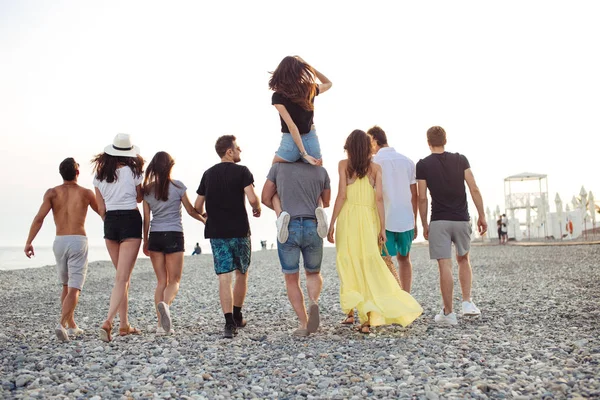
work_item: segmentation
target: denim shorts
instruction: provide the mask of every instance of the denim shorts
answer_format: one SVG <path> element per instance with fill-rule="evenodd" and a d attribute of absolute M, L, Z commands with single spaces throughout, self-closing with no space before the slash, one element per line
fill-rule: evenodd
<path fill-rule="evenodd" d="M 242 274 L 246 273 L 251 261 L 251 246 L 250 237 L 242 237 L 240 238 L 226 238 L 222 239 L 216 238 L 211 238 L 210 241 L 213 257 L 215 273 L 218 275 L 232 272 L 235 270 L 239 270 Z"/>
<path fill-rule="evenodd" d="M 317 221 L 313 218 L 306 218 L 298 217 L 291 218 L 288 227 L 289 234 L 288 239 L 284 244 L 277 242 L 279 259 L 282 267 L 283 274 L 293 274 L 299 272 L 300 255 L 302 254 L 304 268 L 307 272 L 316 273 L 320 272 L 323 253 L 323 240 L 317 233 Z"/>
<path fill-rule="evenodd" d="M 148 251 L 159 252 L 164 254 L 168 254 L 180 252 L 184 252 L 184 236 L 183 232 L 173 231 L 159 231 L 155 232 L 151 231 L 149 234 L 148 247 Z"/>
<path fill-rule="evenodd" d="M 132 238 L 137 239 L 142 239 L 142 218 L 138 209 L 132 210 L 115 210 L 106 212 L 104 222 L 104 239 L 115 241 L 121 243 L 123 240 Z"/>
<path fill-rule="evenodd" d="M 390 256 L 395 256 L 399 254 L 404 257 L 406 257 L 410 251 L 413 239 L 414 239 L 414 229 L 403 232 L 394 232 L 386 230 L 386 247 Z M 383 251 L 381 256 L 385 255 Z"/>
<path fill-rule="evenodd" d="M 276 153 L 277 156 L 288 162 L 295 162 L 301 159 L 306 162 L 300 155 L 300 151 L 294 142 L 290 133 L 283 133 L 280 145 Z M 316 131 L 314 128 L 308 133 L 300 135 L 305 149 L 308 154 L 317 159 L 321 159 L 321 149 Z"/>

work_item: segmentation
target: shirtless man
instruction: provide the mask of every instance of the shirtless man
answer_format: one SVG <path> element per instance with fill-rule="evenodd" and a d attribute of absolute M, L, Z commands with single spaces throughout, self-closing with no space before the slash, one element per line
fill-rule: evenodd
<path fill-rule="evenodd" d="M 84 227 L 88 206 L 98 213 L 98 208 L 94 192 L 78 185 L 79 165 L 73 158 L 67 158 L 59 165 L 59 171 L 63 179 L 63 184 L 47 190 L 44 196 L 42 204 L 32 223 L 24 250 L 28 258 L 35 255 L 32 243 L 42 226 L 45 218 L 51 209 L 56 227 L 56 236 L 53 247 L 59 279 L 63 286 L 61 297 L 62 310 L 60 322 L 55 331 L 59 341 L 69 341 L 69 335 L 76 336 L 83 333 L 74 320 L 74 311 L 86 276 L 88 252 L 88 243 Z"/>

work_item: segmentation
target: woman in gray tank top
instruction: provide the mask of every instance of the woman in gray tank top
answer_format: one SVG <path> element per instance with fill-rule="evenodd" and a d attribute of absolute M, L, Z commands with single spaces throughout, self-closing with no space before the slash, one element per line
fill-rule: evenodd
<path fill-rule="evenodd" d="M 205 224 L 205 218 L 194 209 L 186 193 L 186 187 L 182 182 L 171 179 L 170 175 L 175 160 L 166 152 L 160 151 L 154 156 L 147 168 L 144 181 L 144 203 L 143 246 L 144 254 L 150 257 L 157 279 L 157 285 L 155 291 L 155 305 L 158 319 L 157 334 L 172 334 L 172 326 L 169 308 L 178 291 L 183 268 L 184 254 L 184 240 L 181 208 L 182 204 L 190 216 Z"/>

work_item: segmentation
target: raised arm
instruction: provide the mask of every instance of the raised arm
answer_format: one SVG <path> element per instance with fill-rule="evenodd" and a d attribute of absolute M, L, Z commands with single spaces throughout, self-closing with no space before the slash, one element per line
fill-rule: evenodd
<path fill-rule="evenodd" d="M 274 182 L 268 179 L 264 183 L 261 195 L 261 200 L 264 205 L 271 209 L 274 209 L 272 200 L 274 195 L 276 194 L 276 190 L 277 190 L 276 186 Z"/>
<path fill-rule="evenodd" d="M 338 191 L 330 224 L 327 238 L 330 243 L 335 243 L 334 238 L 335 227 L 335 223 L 347 198 L 347 181 L 346 170 L 347 160 L 340 161 L 338 166 L 339 180 Z"/>
<path fill-rule="evenodd" d="M 487 225 L 481 193 L 475 181 L 475 179 L 471 169 L 467 168 L 464 173 L 465 180 L 469 188 L 471 196 L 476 207 L 478 212 L 478 219 L 477 223 L 479 234 L 482 235 L 487 232 Z"/>
<path fill-rule="evenodd" d="M 326 92 L 328 90 L 332 87 L 332 82 L 323 74 L 311 65 L 314 71 L 317 78 L 321 83 L 319 85 L 319 92 L 322 93 Z M 298 60 L 306 64 L 310 65 L 304 60 L 299 56 L 295 56 Z"/>
<path fill-rule="evenodd" d="M 181 200 L 184 207 L 187 213 L 193 218 L 205 224 L 206 223 L 206 219 L 193 207 L 187 195 L 187 193 L 184 193 Z"/>
<path fill-rule="evenodd" d="M 35 255 L 34 250 L 32 243 L 42 226 L 45 218 L 49 212 L 52 208 L 52 200 L 56 195 L 54 189 L 48 189 L 44 195 L 42 204 L 31 225 L 29 233 L 24 250 L 27 257 L 30 258 Z"/>
<path fill-rule="evenodd" d="M 423 229 L 423 235 L 426 240 L 428 240 L 428 225 L 427 218 L 428 208 L 427 189 L 427 185 L 426 180 L 417 180 L 418 190 L 418 197 L 419 201 L 418 202 L 419 212 Z"/>
<path fill-rule="evenodd" d="M 244 188 L 244 191 L 249 202 L 252 207 L 253 216 L 257 218 L 261 216 L 261 211 L 260 202 L 254 190 L 254 186 L 255 185 L 251 184 Z"/>

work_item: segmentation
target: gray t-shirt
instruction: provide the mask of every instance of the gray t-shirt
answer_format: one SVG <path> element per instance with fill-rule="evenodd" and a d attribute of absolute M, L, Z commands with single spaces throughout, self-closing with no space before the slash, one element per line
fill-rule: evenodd
<path fill-rule="evenodd" d="M 317 208 L 319 198 L 323 190 L 330 189 L 330 180 L 327 172 L 324 167 L 310 165 L 303 162 L 297 162 L 293 163 L 277 163 L 273 164 L 266 178 L 275 183 L 281 202 L 283 210 L 287 211 L 291 217 L 315 217 L 315 209 Z"/>
<path fill-rule="evenodd" d="M 169 186 L 168 201 L 157 200 L 154 192 L 144 195 L 144 199 L 149 205 L 152 215 L 150 226 L 150 232 L 163 232 L 168 231 L 183 232 L 181 207 L 182 205 L 182 197 L 185 195 L 187 187 L 181 181 L 173 180 Z"/>

